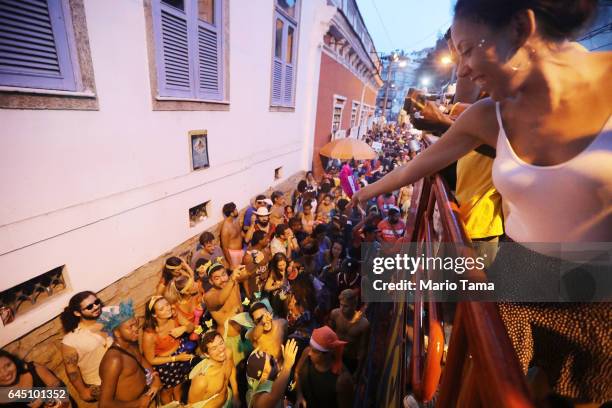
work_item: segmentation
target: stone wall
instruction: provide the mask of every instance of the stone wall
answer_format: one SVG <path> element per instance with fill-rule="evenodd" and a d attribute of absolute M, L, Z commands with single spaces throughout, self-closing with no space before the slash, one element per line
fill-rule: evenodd
<path fill-rule="evenodd" d="M 144 316 L 144 303 L 154 292 L 161 275 L 161 271 L 166 259 L 171 256 L 185 256 L 193 249 L 198 239 L 198 234 L 128 274 L 99 292 L 98 296 L 107 305 L 114 305 L 128 298 L 133 299 L 137 315 Z M 4 347 L 4 349 L 21 357 L 28 361 L 33 361 L 47 366 L 67 384 L 70 390 L 70 394 L 75 397 L 80 407 L 94 407 L 98 404 L 89 404 L 78 399 L 78 394 L 71 386 L 65 374 L 60 351 L 61 340 L 64 334 L 59 316 L 50 321 Z M 281 191 L 285 193 L 287 204 L 291 201 L 291 194 L 300 179 L 304 179 L 304 172 L 300 172 L 291 176 L 287 180 L 263 193 L 269 198 L 273 191 Z M 208 230 L 218 238 L 221 222 Z"/>

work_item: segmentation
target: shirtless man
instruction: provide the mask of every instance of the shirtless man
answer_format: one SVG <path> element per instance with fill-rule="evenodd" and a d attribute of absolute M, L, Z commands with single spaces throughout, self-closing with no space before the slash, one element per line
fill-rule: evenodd
<path fill-rule="evenodd" d="M 203 337 L 200 346 L 204 359 L 193 368 L 189 376 L 191 383 L 188 396 L 188 402 L 191 408 L 222 408 L 238 407 L 240 403 L 235 368 L 231 351 L 227 348 L 220 334 L 215 331 L 209 331 Z"/>
<path fill-rule="evenodd" d="M 358 376 L 364 362 L 367 349 L 370 325 L 367 319 L 362 316 L 362 312 L 357 310 L 358 297 L 357 292 L 351 289 L 346 289 L 341 292 L 339 296 L 340 307 L 333 310 L 330 315 L 330 326 L 338 335 L 341 340 L 347 342 L 343 355 L 343 360 L 345 365 L 353 375 Z"/>
<path fill-rule="evenodd" d="M 247 297 L 251 297 L 255 292 L 261 291 L 268 277 L 268 265 L 271 258 L 271 254 L 269 246 L 269 239 L 264 231 L 256 231 L 252 236 L 250 245 L 243 258 L 242 262 L 245 266 L 250 278 L 243 283 Z"/>
<path fill-rule="evenodd" d="M 139 331 L 138 321 L 134 315 L 131 301 L 103 313 L 100 318 L 106 332 L 113 335 L 114 343 L 107 351 L 102 359 L 100 366 L 100 376 L 102 381 L 99 408 L 144 408 L 150 406 L 155 395 L 162 386 L 160 378 L 140 352 L 138 347 Z"/>
<path fill-rule="evenodd" d="M 279 191 L 275 191 L 271 196 L 272 202 L 273 200 L 273 205 L 270 211 L 270 223 L 275 226 L 280 224 L 284 222 L 284 215 L 285 199 L 283 193 Z"/>
<path fill-rule="evenodd" d="M 253 329 L 249 330 L 246 335 L 257 349 L 271 355 L 280 363 L 282 363 L 282 345 L 285 339 L 287 328 L 287 320 L 279 318 L 274 318 L 264 303 L 260 302 L 252 303 L 249 313 L 256 325 Z"/>
<path fill-rule="evenodd" d="M 225 217 L 226 217 L 222 224 L 220 238 L 221 247 L 226 261 L 229 263 L 231 270 L 239 266 L 243 256 L 243 248 L 241 228 L 238 219 L 239 214 L 235 203 L 231 202 L 224 205 L 222 210 Z"/>
<path fill-rule="evenodd" d="M 222 264 L 215 263 L 207 270 L 208 278 L 211 288 L 204 295 L 204 301 L 213 318 L 217 325 L 217 330 L 231 351 L 235 364 L 237 364 L 249 354 L 245 350 L 241 350 L 241 326 L 236 322 L 231 319 L 242 312 L 242 304 L 239 286 L 239 282 L 246 280 L 249 276 L 245 268 L 241 267 L 235 268 L 230 277 Z"/>

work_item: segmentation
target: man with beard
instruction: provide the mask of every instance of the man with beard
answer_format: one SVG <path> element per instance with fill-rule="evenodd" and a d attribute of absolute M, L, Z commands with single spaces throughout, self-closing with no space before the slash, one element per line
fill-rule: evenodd
<path fill-rule="evenodd" d="M 264 231 L 255 231 L 251 240 L 250 245 L 246 252 L 242 261 L 245 266 L 248 273 L 248 279 L 243 283 L 247 297 L 251 297 L 254 292 L 260 292 L 264 286 L 268 276 L 268 265 L 272 255 L 269 246 L 269 239 Z"/>
<path fill-rule="evenodd" d="M 225 259 L 229 264 L 231 269 L 238 267 L 241 263 L 244 252 L 243 251 L 241 228 L 238 221 L 238 216 L 239 214 L 235 203 L 231 202 L 224 205 L 222 210 L 225 217 L 221 228 L 220 239 L 221 246 Z"/>
<path fill-rule="evenodd" d="M 265 207 L 261 207 L 257 209 L 254 215 L 254 221 L 249 228 L 246 233 L 244 237 L 244 241 L 248 244 L 250 244 L 254 233 L 257 231 L 263 231 L 266 235 L 269 240 L 272 239 L 275 230 L 275 226 L 270 223 L 270 214 L 269 210 Z"/>
<path fill-rule="evenodd" d="M 104 331 L 114 337 L 114 343 L 107 351 L 102 359 L 99 370 L 102 382 L 99 405 L 100 408 L 142 408 L 150 406 L 155 395 L 162 386 L 159 376 L 150 364 L 141 354 L 138 347 L 139 331 L 139 324 L 134 315 L 132 301 L 130 300 L 102 313 L 98 321 L 103 324 Z"/>
<path fill-rule="evenodd" d="M 257 326 L 247 332 L 247 337 L 253 344 L 255 348 L 271 355 L 280 363 L 282 360 L 282 346 L 287 330 L 287 322 L 285 319 L 273 318 L 272 314 L 263 302 L 255 302 L 250 306 L 249 314 Z"/>
<path fill-rule="evenodd" d="M 189 375 L 191 382 L 188 397 L 189 408 L 225 408 L 238 407 L 240 403 L 236 375 L 236 371 L 233 361 L 232 353 L 226 346 L 220 334 L 215 331 L 208 331 L 203 337 L 200 345 L 200 349 L 204 356 L 203 360 L 194 367 Z"/>
<path fill-rule="evenodd" d="M 404 222 L 400 217 L 400 212 L 399 208 L 393 205 L 388 208 L 388 213 L 387 217 L 378 223 L 378 228 L 380 231 L 380 236 L 382 241 L 388 243 L 393 243 L 403 236 L 406 226 Z"/>
<path fill-rule="evenodd" d="M 217 332 L 221 334 L 226 345 L 231 350 L 234 363 L 237 364 L 247 356 L 250 345 L 241 338 L 241 327 L 239 315 L 242 313 L 242 305 L 239 286 L 239 282 L 246 280 L 249 276 L 246 270 L 243 266 L 235 269 L 229 277 L 226 270 L 222 264 L 214 263 L 207 269 L 208 280 L 211 287 L 204 295 L 204 301 L 214 320 L 217 326 Z"/>
<path fill-rule="evenodd" d="M 69 303 L 60 316 L 63 327 L 66 333 L 62 340 L 61 350 L 67 376 L 82 400 L 90 402 L 98 400 L 101 381 L 98 370 L 103 356 L 112 343 L 112 338 L 101 331 L 101 325 L 96 322 L 102 311 L 102 303 L 95 293 L 89 291 L 85 291 L 76 294 L 70 299 Z"/>
<path fill-rule="evenodd" d="M 246 233 L 248 229 L 251 225 L 254 218 L 254 214 L 258 208 L 267 206 L 266 201 L 266 196 L 261 194 L 256 197 L 253 205 L 249 206 L 244 213 L 242 231 L 243 229 L 243 233 Z"/>
<path fill-rule="evenodd" d="M 361 311 L 357 311 L 358 301 L 357 293 L 351 289 L 346 289 L 340 293 L 339 297 L 340 307 L 333 310 L 330 315 L 330 327 L 337 333 L 340 340 L 347 342 L 343 354 L 343 361 L 348 370 L 356 376 L 359 374 L 365 360 L 370 325 L 368 320 L 363 316 Z"/>

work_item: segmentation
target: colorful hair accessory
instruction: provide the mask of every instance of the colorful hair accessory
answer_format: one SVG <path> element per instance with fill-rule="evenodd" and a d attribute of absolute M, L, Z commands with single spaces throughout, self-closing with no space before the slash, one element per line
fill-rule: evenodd
<path fill-rule="evenodd" d="M 224 268 L 224 266 L 220 263 L 216 262 L 214 263 L 207 268 L 206 274 L 208 277 L 214 272 L 220 269 Z"/>
<path fill-rule="evenodd" d="M 180 268 L 183 266 L 180 264 L 175 266 L 171 265 L 165 264 L 165 268 L 169 270 L 175 270 Z"/>
<path fill-rule="evenodd" d="M 148 307 L 147 307 L 149 311 L 152 311 L 155 303 L 160 299 L 164 297 L 163 296 L 155 295 L 156 296 L 152 296 L 148 304 Z"/>
<path fill-rule="evenodd" d="M 125 302 L 123 302 L 116 306 L 107 307 L 101 314 L 97 321 L 102 324 L 104 331 L 112 336 L 113 332 L 119 325 L 128 320 L 134 318 L 133 300 L 129 299 Z"/>
<path fill-rule="evenodd" d="M 242 305 L 247 306 L 249 306 L 250 302 L 251 303 L 248 297 L 245 297 L 245 298 L 242 303 Z"/>

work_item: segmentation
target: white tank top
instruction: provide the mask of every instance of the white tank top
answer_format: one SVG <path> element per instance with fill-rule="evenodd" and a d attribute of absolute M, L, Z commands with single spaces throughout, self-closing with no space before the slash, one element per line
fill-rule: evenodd
<path fill-rule="evenodd" d="M 538 166 L 527 163 L 520 159 L 513 150 L 503 127 L 499 101 L 496 105 L 496 112 L 499 129 L 497 144 L 497 152 L 492 171 L 493 182 L 502 197 L 506 234 L 516 242 L 532 243 L 541 242 L 607 242 L 612 240 L 612 118 L 609 118 L 600 134 L 594 139 L 586 149 L 566 162 L 550 166 Z"/>

